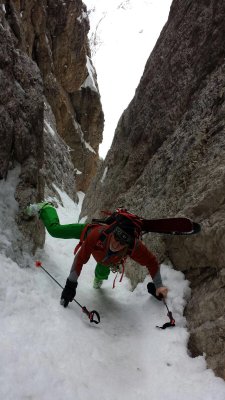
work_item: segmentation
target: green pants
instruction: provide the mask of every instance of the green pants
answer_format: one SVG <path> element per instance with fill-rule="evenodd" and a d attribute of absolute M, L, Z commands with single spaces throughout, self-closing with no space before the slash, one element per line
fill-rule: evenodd
<path fill-rule="evenodd" d="M 71 224 L 67 224 L 61 225 L 59 221 L 59 218 L 57 212 L 55 208 L 49 205 L 46 205 L 40 212 L 40 218 L 44 224 L 47 230 L 50 235 L 57 238 L 68 239 L 79 239 L 84 228 L 85 228 L 86 224 L 81 224 L 77 223 Z"/>
<path fill-rule="evenodd" d="M 86 225 L 87 224 L 80 224 L 78 223 L 61 225 L 59 219 L 56 209 L 50 205 L 46 205 L 40 212 L 39 216 L 46 228 L 49 234 L 53 237 L 65 239 L 80 239 L 81 234 Z M 101 264 L 102 263 L 97 263 L 95 270 L 95 277 L 100 280 L 107 280 L 110 273 L 110 268 Z"/>
<path fill-rule="evenodd" d="M 101 263 L 97 263 L 95 270 L 95 277 L 99 280 L 107 280 L 109 276 L 110 272 L 110 268 L 107 266 L 102 265 Z"/>

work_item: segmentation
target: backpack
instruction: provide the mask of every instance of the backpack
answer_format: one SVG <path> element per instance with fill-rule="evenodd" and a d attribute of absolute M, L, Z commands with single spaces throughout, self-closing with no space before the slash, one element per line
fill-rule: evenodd
<path fill-rule="evenodd" d="M 101 212 L 109 216 L 103 219 L 92 219 L 92 222 L 85 227 L 81 234 L 80 241 L 76 247 L 75 246 L 74 254 L 76 254 L 78 250 L 81 246 L 92 229 L 98 226 L 102 226 L 104 228 L 100 236 L 99 240 L 97 244 L 99 247 L 103 246 L 103 243 L 109 234 L 113 232 L 117 226 L 125 229 L 131 229 L 133 232 L 134 241 L 129 246 L 128 254 L 131 254 L 135 243 L 135 239 L 141 238 L 142 228 L 142 219 L 136 215 L 131 213 L 125 209 L 117 208 L 115 212 L 104 211 Z"/>
<path fill-rule="evenodd" d="M 103 219 L 92 219 L 92 223 L 98 223 L 109 226 L 106 230 L 107 233 L 110 233 L 118 226 L 125 230 L 130 229 L 133 231 L 132 234 L 135 238 L 140 238 L 143 228 L 142 229 L 142 224 L 144 220 L 138 216 L 132 213 L 131 213 L 126 209 L 121 208 L 117 208 L 116 211 L 112 212 L 108 211 L 103 211 L 101 212 L 109 216 Z"/>

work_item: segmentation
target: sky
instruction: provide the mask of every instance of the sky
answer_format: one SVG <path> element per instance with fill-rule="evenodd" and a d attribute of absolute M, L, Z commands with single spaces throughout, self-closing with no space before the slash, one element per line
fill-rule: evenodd
<path fill-rule="evenodd" d="M 102 158 L 105 158 L 106 154 L 110 147 L 119 118 L 134 96 L 136 87 L 137 87 L 143 73 L 146 62 L 159 36 L 162 29 L 168 18 L 171 0 L 83 0 L 88 9 L 90 24 L 89 38 L 91 43 L 92 59 L 97 72 L 99 89 L 105 118 L 105 126 L 103 136 L 103 142 L 100 146 L 99 153 Z"/>
<path fill-rule="evenodd" d="M 164 305 L 153 298 L 147 293 L 146 286 L 150 276 L 132 292 L 128 278 L 124 277 L 121 283 L 117 279 L 115 289 L 112 288 L 114 274 L 97 290 L 92 287 L 95 263 L 92 258 L 85 266 L 79 279 L 76 299 L 90 311 L 94 309 L 100 313 L 101 321 L 99 325 L 91 324 L 88 318 L 74 301 L 65 310 L 59 303 L 62 289 L 41 269 L 35 267 L 35 260 L 41 261 L 44 268 L 64 287 L 73 258 L 73 250 L 78 241 L 52 238 L 47 232 L 44 249 L 38 251 L 34 257 L 24 253 L 25 266 L 22 268 L 11 258 L 15 247 L 12 243 L 21 239 L 20 235 L 14 221 L 19 206 L 14 198 L 15 188 L 19 179 L 20 167 L 9 172 L 7 181 L 0 180 L 0 361 L 0 399 L 9 400 L 150 400 L 225 400 L 225 382 L 215 376 L 211 370 L 207 368 L 204 356 L 193 358 L 189 356 L 187 348 L 188 334 L 183 311 L 190 294 L 189 284 L 182 273 L 166 265 L 160 266 L 164 284 L 169 287 L 168 304 L 176 321 L 176 327 L 160 331 L 155 325 L 161 325 L 168 321 Z M 57 189 L 64 205 L 57 208 L 61 223 L 69 223 L 78 221 L 83 195 L 79 193 L 80 203 L 76 204 L 64 193 Z"/>

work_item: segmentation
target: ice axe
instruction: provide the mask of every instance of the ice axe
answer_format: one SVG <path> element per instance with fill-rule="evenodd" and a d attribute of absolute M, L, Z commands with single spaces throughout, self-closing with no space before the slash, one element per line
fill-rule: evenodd
<path fill-rule="evenodd" d="M 81 305 L 77 300 L 73 299 L 73 300 L 82 310 L 89 318 L 90 322 L 93 322 L 97 324 L 100 323 L 100 316 L 98 312 L 94 310 L 90 311 L 88 311 L 86 307 Z M 36 260 L 35 265 L 37 268 L 41 268 L 61 289 L 63 289 L 62 285 L 44 268 L 41 261 L 37 261 Z M 95 315 L 97 319 L 94 319 Z"/>
<path fill-rule="evenodd" d="M 161 327 L 157 326 L 156 327 L 161 329 L 165 329 L 169 327 L 175 327 L 175 320 L 173 317 L 172 313 L 169 309 L 167 304 L 164 298 L 161 294 L 158 297 L 156 294 L 156 288 L 153 282 L 149 282 L 147 285 L 147 289 L 150 294 L 158 300 L 161 301 L 163 301 L 164 304 L 167 309 L 167 315 L 171 321 L 166 323 L 162 326 Z"/>

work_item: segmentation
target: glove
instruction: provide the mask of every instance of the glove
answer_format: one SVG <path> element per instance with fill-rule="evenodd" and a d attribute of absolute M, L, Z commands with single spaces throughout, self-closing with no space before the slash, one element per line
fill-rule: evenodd
<path fill-rule="evenodd" d="M 164 286 L 160 286 L 162 287 L 158 287 L 156 290 L 156 296 L 160 297 L 164 299 L 167 297 L 168 292 L 168 288 Z"/>
<path fill-rule="evenodd" d="M 153 282 L 149 282 L 147 285 L 147 289 L 150 294 L 158 300 L 161 301 L 163 299 L 163 295 L 160 294 L 158 297 L 156 294 L 156 288 Z"/>
<path fill-rule="evenodd" d="M 77 282 L 73 282 L 68 279 L 67 278 L 66 284 L 62 292 L 60 303 L 62 305 L 66 308 L 68 306 L 69 302 L 72 302 L 76 294 L 76 289 L 78 284 Z"/>

